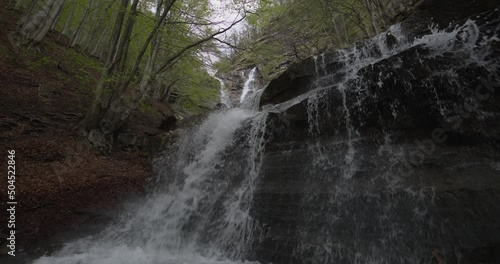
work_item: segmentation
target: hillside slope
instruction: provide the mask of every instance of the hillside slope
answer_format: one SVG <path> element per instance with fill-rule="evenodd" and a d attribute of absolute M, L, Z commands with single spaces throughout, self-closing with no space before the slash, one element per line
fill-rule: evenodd
<path fill-rule="evenodd" d="M 67 41 L 64 36 L 52 33 L 42 45 L 29 48 L 15 45 L 10 33 L 14 31 L 19 14 L 5 8 L 9 1 L 0 1 L 0 147 L 4 163 L 7 158 L 7 150 L 15 150 L 17 177 L 15 182 L 18 205 L 16 212 L 17 235 L 16 240 L 19 251 L 31 250 L 33 245 L 56 233 L 75 228 L 90 221 L 106 221 L 106 217 L 93 213 L 114 204 L 118 199 L 143 192 L 149 172 L 151 149 L 138 147 L 134 145 L 118 144 L 114 151 L 105 156 L 99 155 L 78 134 L 78 124 L 91 100 L 92 90 L 97 80 L 101 63 L 95 59 L 84 55 L 74 49 L 66 49 Z M 129 127 L 130 133 L 137 135 L 160 135 L 168 133 L 157 128 L 150 128 L 151 124 L 161 125 L 155 115 L 144 111 L 136 114 Z M 6 203 L 7 181 L 2 180 L 0 184 L 2 193 L 2 204 Z M 4 245 L 6 228 L 1 228 L 1 255 L 6 254 Z M 6 219 L 6 211 L 2 209 L 1 218 Z M 133 152 L 125 151 L 131 149 L 139 151 Z"/>

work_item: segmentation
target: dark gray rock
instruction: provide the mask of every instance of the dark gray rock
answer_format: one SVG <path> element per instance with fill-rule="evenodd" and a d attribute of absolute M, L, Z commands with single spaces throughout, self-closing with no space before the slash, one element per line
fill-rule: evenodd
<path fill-rule="evenodd" d="M 499 263 L 500 241 L 500 121 L 499 45 L 493 42 L 485 64 L 466 63 L 472 55 L 462 51 L 464 34 L 457 34 L 450 50 L 436 56 L 426 45 L 417 45 L 361 67 L 354 77 L 348 78 L 342 51 L 324 55 L 320 66 L 311 58 L 292 66 L 265 89 L 261 101 L 262 106 L 272 107 L 267 121 L 266 148 L 259 185 L 255 196 L 251 213 L 266 230 L 265 236 L 254 242 L 253 258 L 263 263 Z M 475 48 L 479 50 L 484 36 L 499 34 L 500 15 L 497 9 L 475 17 L 481 34 Z M 358 43 L 367 56 L 378 57 L 384 51 L 368 43 Z M 399 45 L 391 36 L 385 36 L 386 46 L 395 48 Z"/>

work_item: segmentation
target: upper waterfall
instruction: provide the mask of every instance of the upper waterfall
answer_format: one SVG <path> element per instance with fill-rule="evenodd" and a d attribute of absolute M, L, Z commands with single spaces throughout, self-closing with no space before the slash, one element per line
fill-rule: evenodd
<path fill-rule="evenodd" d="M 220 84 L 220 103 L 221 103 L 229 107 L 232 105 L 228 90 L 223 80 L 219 78 L 214 76 L 214 77 Z"/>
<path fill-rule="evenodd" d="M 245 99 L 247 97 L 248 93 L 252 93 L 255 92 L 256 86 L 257 67 L 254 67 L 250 72 L 248 77 L 244 84 L 242 92 L 240 98 L 240 103 L 242 103 Z"/>

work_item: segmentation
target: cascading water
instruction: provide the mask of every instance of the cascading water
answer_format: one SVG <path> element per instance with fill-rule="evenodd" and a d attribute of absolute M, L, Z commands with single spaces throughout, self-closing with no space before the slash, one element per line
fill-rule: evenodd
<path fill-rule="evenodd" d="M 232 105 L 232 104 L 229 93 L 223 80 L 219 78 L 214 76 L 214 78 L 218 81 L 219 81 L 221 87 L 220 90 L 220 102 L 228 107 L 231 107 Z"/>
<path fill-rule="evenodd" d="M 261 183 L 255 195 L 255 217 L 268 227 L 267 236 L 256 249 L 260 261 L 278 263 L 446 263 L 493 263 L 500 239 L 500 224 L 495 218 L 500 217 L 500 207 L 490 205 L 500 200 L 500 187 L 496 166 L 500 156 L 495 147 L 480 142 L 494 142 L 500 116 L 493 103 L 494 83 L 498 84 L 500 65 L 497 46 L 500 27 L 500 17 L 497 10 L 479 16 L 448 29 L 431 27 L 428 34 L 412 39 L 406 37 L 398 25 L 368 41 L 344 50 L 311 58 L 303 63 L 304 74 L 294 67 L 291 73 L 267 87 L 271 94 L 263 93 L 265 107 L 272 105 L 270 127 L 271 133 L 263 163 Z"/>
<path fill-rule="evenodd" d="M 249 93 L 251 93 L 255 92 L 257 84 L 256 85 L 257 67 L 254 67 L 250 72 L 248 77 L 244 84 L 242 92 L 240 98 L 240 103 L 242 103 L 247 97 Z"/>
<path fill-rule="evenodd" d="M 257 183 L 264 147 L 266 112 L 260 113 L 250 109 L 232 108 L 211 113 L 202 124 L 188 131 L 181 132 L 184 136 L 165 153 L 154 161 L 154 165 L 157 175 L 154 179 L 154 187 L 146 198 L 135 204 L 118 221 L 96 236 L 92 236 L 68 243 L 58 252 L 52 256 L 39 258 L 34 264 L 75 264 L 79 263 L 94 264 L 129 264 L 225 263 L 238 263 L 244 260 L 254 239 L 260 235 L 259 227 L 249 214 L 253 193 Z M 227 153 L 238 152 L 232 155 Z"/>
<path fill-rule="evenodd" d="M 291 99 L 285 92 L 275 94 L 287 98 L 266 106 L 258 113 L 259 103 L 273 102 L 263 89 L 256 88 L 256 68 L 251 70 L 240 98 L 241 107 L 212 113 L 201 125 L 179 134 L 185 135 L 153 163 L 157 176 L 150 194 L 99 235 L 71 242 L 53 256 L 37 259 L 36 264 L 212 263 L 236 263 L 248 260 L 272 263 L 427 263 L 447 257 L 449 263 L 478 263 L 471 259 L 477 249 L 488 249 L 500 241 L 500 209 L 495 203 L 500 197 L 498 179 L 500 156 L 494 148 L 468 144 L 473 136 L 488 139 L 481 130 L 486 122 L 499 122 L 497 113 L 487 112 L 496 107 L 493 103 L 470 111 L 471 126 L 449 124 L 460 117 L 460 113 L 448 114 L 456 101 L 479 100 L 474 90 L 467 89 L 468 85 L 480 83 L 469 75 L 486 76 L 498 81 L 499 58 L 492 52 L 500 26 L 498 12 L 484 16 L 486 30 L 471 20 L 446 31 L 432 28 L 428 34 L 414 39 L 407 39 L 398 25 L 366 42 L 347 49 L 313 58 L 314 74 L 308 79 L 303 76 L 297 93 Z M 435 127 L 450 130 L 449 145 L 428 144 Z M 415 162 L 416 154 L 425 153 L 421 162 Z M 469 141 L 452 146 L 463 137 Z M 479 95 L 484 97 L 484 88 Z"/>

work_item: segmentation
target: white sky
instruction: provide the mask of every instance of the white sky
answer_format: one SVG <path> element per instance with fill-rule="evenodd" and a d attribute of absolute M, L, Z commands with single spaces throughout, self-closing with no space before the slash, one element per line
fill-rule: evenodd
<path fill-rule="evenodd" d="M 224 28 L 230 26 L 232 22 L 238 20 L 242 16 L 238 12 L 238 8 L 233 2 L 233 0 L 209 0 L 214 10 L 214 14 L 211 18 L 212 21 L 225 21 L 218 26 L 213 28 L 217 29 L 220 28 Z M 244 30 L 246 23 L 245 19 L 239 23 L 231 28 L 229 31 L 224 34 L 224 36 L 218 37 L 223 40 L 228 40 L 228 37 L 234 34 L 237 34 Z M 204 54 L 203 57 L 208 60 L 212 62 L 217 62 L 218 58 L 212 54 Z M 253 8 L 258 0 L 246 0 L 247 4 L 245 5 L 247 9 Z M 222 44 L 221 43 L 221 47 L 226 45 Z M 212 69 L 208 70 L 213 73 Z"/>
<path fill-rule="evenodd" d="M 215 21 L 225 21 L 221 27 L 228 26 L 234 21 L 240 18 L 237 9 L 238 7 L 234 4 L 232 0 L 209 0 L 215 11 L 212 19 Z M 245 26 L 246 21 L 243 21 L 236 25 L 229 31 L 227 35 L 235 34 L 243 30 Z M 247 4 L 245 5 L 247 9 L 252 9 L 256 6 L 257 0 L 246 0 Z"/>

